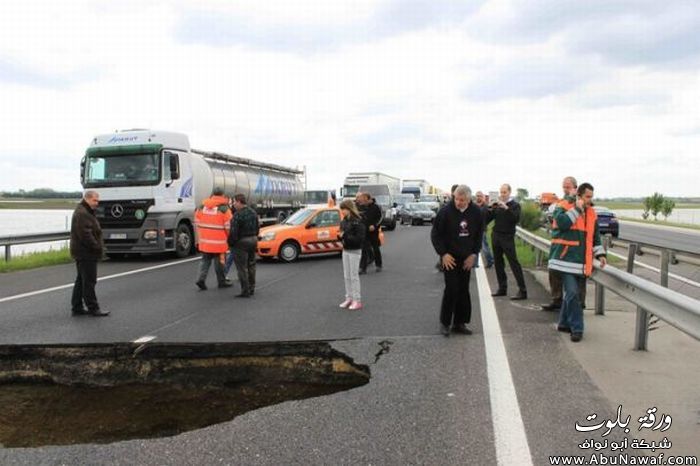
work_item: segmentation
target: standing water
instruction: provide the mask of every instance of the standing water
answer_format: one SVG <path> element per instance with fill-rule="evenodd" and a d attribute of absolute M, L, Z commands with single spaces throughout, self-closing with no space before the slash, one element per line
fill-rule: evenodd
<path fill-rule="evenodd" d="M 36 233 L 70 231 L 70 225 L 72 210 L 28 209 L 0 209 L 0 237 L 26 235 Z M 41 243 L 12 246 L 11 251 L 14 257 L 30 252 L 47 251 L 51 249 L 60 249 L 68 246 L 68 241 L 56 241 L 58 242 Z"/>

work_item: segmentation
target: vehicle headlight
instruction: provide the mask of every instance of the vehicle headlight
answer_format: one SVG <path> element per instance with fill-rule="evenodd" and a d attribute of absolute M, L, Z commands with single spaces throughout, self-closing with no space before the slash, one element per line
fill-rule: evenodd
<path fill-rule="evenodd" d="M 276 235 L 276 233 L 274 232 L 266 232 L 261 235 L 260 238 L 261 241 L 271 241 L 275 239 Z"/>
<path fill-rule="evenodd" d="M 149 240 L 157 239 L 158 235 L 158 231 L 156 230 L 146 230 L 145 232 L 144 230 L 143 237 L 144 239 Z"/>

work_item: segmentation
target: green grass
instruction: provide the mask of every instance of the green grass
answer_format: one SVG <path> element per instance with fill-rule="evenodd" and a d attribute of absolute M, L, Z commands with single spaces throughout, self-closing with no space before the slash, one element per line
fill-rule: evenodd
<path fill-rule="evenodd" d="M 61 209 L 70 210 L 74 209 L 79 201 L 79 199 L 16 199 L 0 198 L 0 209 Z"/>
<path fill-rule="evenodd" d="M 643 210 L 644 208 L 642 201 L 637 202 L 619 201 L 606 201 L 596 200 L 594 204 L 606 207 L 612 210 L 639 209 Z M 677 203 L 673 209 L 700 209 L 700 204 L 696 203 Z"/>
<path fill-rule="evenodd" d="M 0 273 L 4 273 L 30 269 L 48 266 L 68 263 L 72 261 L 68 248 L 43 252 L 31 253 L 16 257 L 7 262 L 3 258 L 0 264 Z"/>
<path fill-rule="evenodd" d="M 700 225 L 672 222 L 661 220 L 656 221 L 652 219 L 648 219 L 646 220 L 637 218 L 621 216 L 619 218 L 622 220 L 645 224 L 663 226 L 671 226 L 676 227 L 696 230 L 700 230 Z"/>

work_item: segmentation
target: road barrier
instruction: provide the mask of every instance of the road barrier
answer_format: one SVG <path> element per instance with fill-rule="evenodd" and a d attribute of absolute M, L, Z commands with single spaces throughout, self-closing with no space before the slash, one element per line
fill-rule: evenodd
<path fill-rule="evenodd" d="M 6 262 L 11 260 L 11 247 L 14 245 L 30 244 L 37 243 L 61 241 L 70 240 L 70 231 L 61 231 L 59 232 L 54 232 L 40 233 L 25 235 L 13 235 L 0 237 L 0 246 L 4 246 L 5 250 L 5 260 Z"/>
<path fill-rule="evenodd" d="M 662 265 L 661 284 L 656 284 L 632 274 L 637 245 L 631 244 L 629 252 L 626 272 L 611 266 L 600 268 L 598 261 L 594 261 L 594 270 L 591 278 L 596 284 L 595 314 L 603 316 L 605 303 L 605 289 L 609 290 L 637 306 L 637 311 L 634 350 L 647 350 L 650 315 L 653 315 L 700 341 L 700 301 L 668 289 L 668 252 L 662 253 Z M 518 227 L 517 237 L 536 250 L 536 262 L 538 266 L 543 264 L 545 255 L 549 253 L 550 241 Z"/>

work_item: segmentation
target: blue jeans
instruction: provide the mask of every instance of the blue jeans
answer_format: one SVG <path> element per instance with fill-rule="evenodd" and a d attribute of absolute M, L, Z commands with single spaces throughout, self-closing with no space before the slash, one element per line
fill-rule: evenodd
<path fill-rule="evenodd" d="M 494 259 L 491 250 L 490 250 L 486 233 L 484 232 L 482 239 L 482 246 L 481 250 L 485 256 L 486 262 L 489 267 L 494 264 Z M 478 267 L 480 255 L 476 255 L 475 267 Z"/>
<path fill-rule="evenodd" d="M 584 329 L 583 316 L 583 312 L 578 289 L 580 277 L 576 275 L 568 273 L 561 273 L 563 289 L 563 298 L 559 318 L 559 326 L 570 328 L 572 333 L 578 333 L 582 334 Z"/>
<path fill-rule="evenodd" d="M 234 255 L 232 251 L 233 250 L 229 250 L 228 254 L 227 254 L 224 266 L 224 273 L 227 277 L 228 275 L 230 270 L 233 264 L 234 260 Z"/>

